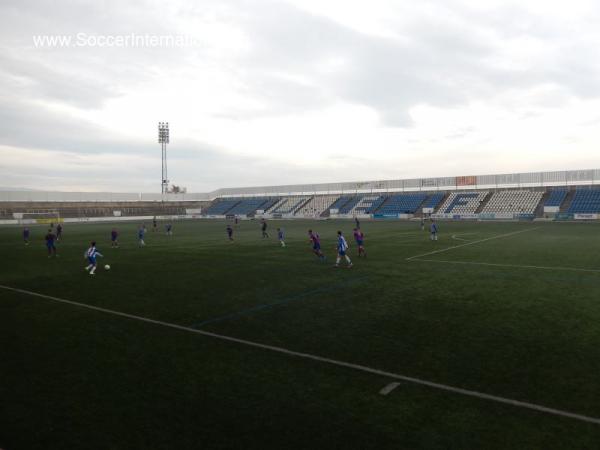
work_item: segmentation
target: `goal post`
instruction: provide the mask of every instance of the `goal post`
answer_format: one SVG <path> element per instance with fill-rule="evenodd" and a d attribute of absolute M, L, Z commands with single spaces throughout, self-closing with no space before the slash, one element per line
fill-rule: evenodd
<path fill-rule="evenodd" d="M 33 221 L 38 224 L 50 224 L 61 223 L 65 220 L 60 216 L 60 212 L 57 210 L 36 210 L 34 211 L 26 211 L 18 213 L 13 213 L 13 217 L 18 220 L 22 220 Z"/>

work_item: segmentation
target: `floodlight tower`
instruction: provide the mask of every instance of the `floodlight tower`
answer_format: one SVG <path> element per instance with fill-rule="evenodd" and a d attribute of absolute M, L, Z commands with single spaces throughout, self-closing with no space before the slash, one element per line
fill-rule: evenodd
<path fill-rule="evenodd" d="M 168 186 L 169 182 L 167 174 L 167 145 L 169 142 L 169 122 L 159 122 L 158 127 L 158 141 L 161 145 L 162 159 L 162 170 L 161 189 L 161 193 L 166 194 L 168 191 Z"/>

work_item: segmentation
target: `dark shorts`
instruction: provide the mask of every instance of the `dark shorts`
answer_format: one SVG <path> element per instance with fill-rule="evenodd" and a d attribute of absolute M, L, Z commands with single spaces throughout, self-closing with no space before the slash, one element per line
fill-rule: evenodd
<path fill-rule="evenodd" d="M 363 241 L 361 240 L 357 240 L 356 242 L 358 246 L 363 246 Z"/>
<path fill-rule="evenodd" d="M 46 245 L 48 249 L 54 249 L 55 247 L 55 243 L 53 242 L 47 242 Z"/>
<path fill-rule="evenodd" d="M 314 245 L 313 243 L 313 250 L 320 250 L 321 248 L 320 244 L 319 243 L 315 243 Z"/>

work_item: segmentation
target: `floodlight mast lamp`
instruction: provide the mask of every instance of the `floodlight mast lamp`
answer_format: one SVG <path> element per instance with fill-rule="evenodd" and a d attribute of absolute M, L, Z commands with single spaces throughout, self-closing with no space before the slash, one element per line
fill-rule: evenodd
<path fill-rule="evenodd" d="M 161 145 L 162 159 L 162 168 L 161 189 L 161 193 L 166 194 L 168 191 L 168 186 L 169 182 L 167 172 L 167 145 L 169 142 L 169 122 L 158 122 L 158 141 Z"/>

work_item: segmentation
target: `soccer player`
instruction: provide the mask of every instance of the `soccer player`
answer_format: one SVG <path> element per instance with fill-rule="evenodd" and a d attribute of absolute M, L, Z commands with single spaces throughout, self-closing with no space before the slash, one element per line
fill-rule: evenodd
<path fill-rule="evenodd" d="M 358 217 L 355 217 L 355 227 L 358 229 L 360 229 L 360 223 Z"/>
<path fill-rule="evenodd" d="M 352 231 L 354 231 L 354 238 L 358 248 L 358 256 L 360 257 L 362 256 L 367 257 L 366 252 L 364 248 L 364 234 L 360 229 L 356 228 Z"/>
<path fill-rule="evenodd" d="M 346 253 L 349 247 L 344 237 L 343 236 L 341 231 L 338 231 L 337 234 L 338 238 L 337 247 L 337 256 L 336 260 L 335 267 L 339 267 L 339 264 L 342 257 L 346 259 L 348 268 L 352 267 L 352 263 L 350 259 Z"/>
<path fill-rule="evenodd" d="M 322 252 L 321 250 L 320 239 L 319 235 L 311 229 L 308 230 L 309 239 L 312 244 L 313 252 L 321 261 L 325 261 L 325 256 Z"/>
<path fill-rule="evenodd" d="M 58 223 L 56 230 L 56 240 L 58 241 L 60 240 L 62 235 L 63 227 L 61 223 Z"/>
<path fill-rule="evenodd" d="M 261 219 L 261 226 L 262 234 L 262 238 L 268 238 L 269 236 L 269 235 L 266 230 L 267 230 L 267 223 L 265 219 Z"/>
<path fill-rule="evenodd" d="M 277 228 L 279 242 L 280 242 L 282 247 L 285 247 L 285 244 L 284 239 L 285 239 L 284 234 L 284 230 L 281 228 Z"/>
<path fill-rule="evenodd" d="M 111 231 L 111 247 L 119 248 L 118 241 L 118 232 L 116 228 L 113 228 Z"/>
<path fill-rule="evenodd" d="M 235 221 L 234 222 L 236 226 L 239 224 L 239 218 L 236 214 L 235 219 Z"/>
<path fill-rule="evenodd" d="M 94 275 L 97 267 L 97 262 L 96 260 L 98 256 L 103 258 L 103 256 L 96 248 L 96 241 L 92 241 L 90 247 L 84 254 L 84 258 L 87 258 L 89 265 L 85 267 L 86 272 L 88 270 L 90 275 Z"/>
<path fill-rule="evenodd" d="M 425 221 L 424 217 L 421 217 L 420 224 L 422 232 L 423 230 L 424 232 L 425 226 Z"/>
<path fill-rule="evenodd" d="M 51 256 L 57 257 L 57 252 L 55 244 L 56 236 L 55 234 L 54 234 L 52 229 L 48 229 L 48 233 L 45 237 L 46 244 L 48 252 L 48 258 L 53 257 Z"/>
<path fill-rule="evenodd" d="M 227 233 L 229 241 L 233 242 L 234 241 L 233 236 L 233 229 L 229 223 L 226 228 Z"/>
<path fill-rule="evenodd" d="M 156 232 L 157 228 L 157 220 L 155 215 L 153 218 L 153 230 L 151 231 Z"/>
<path fill-rule="evenodd" d="M 437 232 L 438 234 L 438 228 L 436 223 L 432 220 L 430 227 L 430 239 L 433 241 L 437 241 L 438 239 Z"/>
<path fill-rule="evenodd" d="M 167 223 L 165 227 L 166 231 L 166 235 L 168 236 L 172 236 L 172 225 L 171 223 Z"/>
<path fill-rule="evenodd" d="M 142 225 L 138 230 L 138 239 L 139 247 L 142 247 L 146 245 L 144 241 L 144 237 L 145 235 L 146 229 L 144 225 Z"/>
<path fill-rule="evenodd" d="M 28 227 L 25 227 L 23 230 L 23 238 L 25 245 L 29 245 L 30 231 Z"/>

